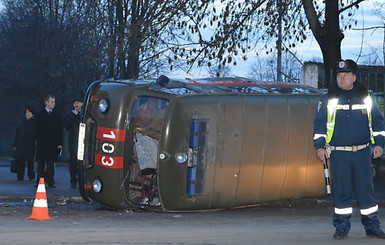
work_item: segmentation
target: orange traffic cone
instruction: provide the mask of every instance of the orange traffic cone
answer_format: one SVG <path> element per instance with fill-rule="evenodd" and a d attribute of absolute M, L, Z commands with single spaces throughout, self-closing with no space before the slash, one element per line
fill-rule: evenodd
<path fill-rule="evenodd" d="M 36 196 L 34 202 L 32 213 L 32 215 L 26 219 L 46 220 L 51 220 L 54 218 L 49 217 L 48 210 L 47 200 L 45 186 L 44 182 L 44 178 L 40 178 L 39 183 L 37 190 Z"/>

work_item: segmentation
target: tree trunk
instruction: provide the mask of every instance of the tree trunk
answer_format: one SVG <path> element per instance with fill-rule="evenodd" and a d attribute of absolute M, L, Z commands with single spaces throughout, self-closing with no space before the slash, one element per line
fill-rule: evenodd
<path fill-rule="evenodd" d="M 116 29 L 117 29 L 114 25 L 114 4 L 110 2 L 107 3 L 108 9 L 108 21 L 109 31 L 108 29 L 110 46 L 107 50 L 109 51 L 107 52 L 108 58 L 108 64 L 107 77 L 111 77 L 109 78 L 115 77 L 115 69 L 116 55 L 115 57 L 116 51 L 117 40 L 116 37 Z"/>
<path fill-rule="evenodd" d="M 126 74 L 128 79 L 134 79 L 138 78 L 139 74 L 139 53 L 141 44 L 140 39 L 141 41 L 140 35 L 141 23 L 144 21 L 138 18 L 140 18 L 138 13 L 141 6 L 139 2 L 135 0 L 133 0 L 131 6 L 131 19 L 130 30 L 128 40 L 129 45 L 127 55 L 127 70 Z"/>
<path fill-rule="evenodd" d="M 128 52 L 127 73 L 126 71 L 127 77 L 125 78 L 130 79 L 137 79 L 139 75 L 139 52 L 140 46 L 139 41 L 135 40 L 135 38 L 132 38 L 132 41 L 131 39 Z"/>
<path fill-rule="evenodd" d="M 118 67 L 121 80 L 122 78 L 123 80 L 126 76 L 125 71 L 125 54 L 124 50 L 125 34 L 125 30 L 126 24 L 124 20 L 123 5 L 123 4 L 122 0 L 117 0 L 116 3 L 116 9 L 117 25 L 116 32 L 117 30 L 118 46 L 117 51 Z"/>
<path fill-rule="evenodd" d="M 306 16 L 309 22 L 311 30 L 319 45 L 321 49 L 323 56 L 325 73 L 326 83 L 329 85 L 335 78 L 335 65 L 338 60 L 341 59 L 341 43 L 344 36 L 341 31 L 339 27 L 339 17 L 338 0 L 329 0 L 325 1 L 326 8 L 325 15 L 325 22 L 322 26 L 317 16 L 312 0 L 302 0 L 303 5 L 305 10 Z"/>

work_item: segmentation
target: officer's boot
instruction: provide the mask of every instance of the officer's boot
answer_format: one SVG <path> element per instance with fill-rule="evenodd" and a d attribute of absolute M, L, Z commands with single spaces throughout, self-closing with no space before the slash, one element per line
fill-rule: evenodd
<path fill-rule="evenodd" d="M 350 221 L 351 215 L 342 215 L 334 214 L 333 219 L 333 224 L 336 229 L 336 230 L 333 236 L 334 239 L 343 239 L 347 238 L 349 232 L 351 227 Z"/>
<path fill-rule="evenodd" d="M 374 237 L 382 239 L 385 239 L 385 234 L 383 230 L 381 228 L 380 223 L 378 219 L 377 213 L 374 213 L 370 215 L 361 215 L 361 221 L 364 226 L 366 233 L 367 236 L 370 237 Z"/>

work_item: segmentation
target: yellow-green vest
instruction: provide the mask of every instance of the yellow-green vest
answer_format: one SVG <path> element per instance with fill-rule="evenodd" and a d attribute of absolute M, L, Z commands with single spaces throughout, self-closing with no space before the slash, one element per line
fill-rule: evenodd
<path fill-rule="evenodd" d="M 327 132 L 326 143 L 328 143 L 331 141 L 334 131 L 335 121 L 338 104 L 338 98 L 333 98 L 328 100 L 327 111 Z M 361 108 L 361 105 L 354 105 L 353 104 L 352 109 L 366 109 L 368 117 L 368 119 L 370 134 L 371 141 L 373 144 L 375 143 L 373 135 L 372 122 L 371 107 L 372 109 L 372 100 L 370 94 L 368 94 L 368 95 L 364 100 L 364 108 Z"/>

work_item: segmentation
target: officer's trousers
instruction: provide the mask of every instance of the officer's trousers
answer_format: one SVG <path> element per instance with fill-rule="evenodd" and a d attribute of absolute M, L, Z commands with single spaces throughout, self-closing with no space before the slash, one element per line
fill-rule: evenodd
<path fill-rule="evenodd" d="M 366 147 L 366 148 L 356 152 L 342 151 L 333 151 L 330 157 L 330 165 L 332 181 L 332 199 L 333 199 L 335 215 L 333 219 L 333 223 L 336 228 L 340 228 L 349 231 L 350 227 L 349 219 L 352 212 L 353 198 L 355 197 L 360 208 L 361 214 L 368 215 L 376 213 L 378 209 L 374 192 L 373 177 L 373 169 L 371 159 L 371 152 L 370 147 Z"/>

